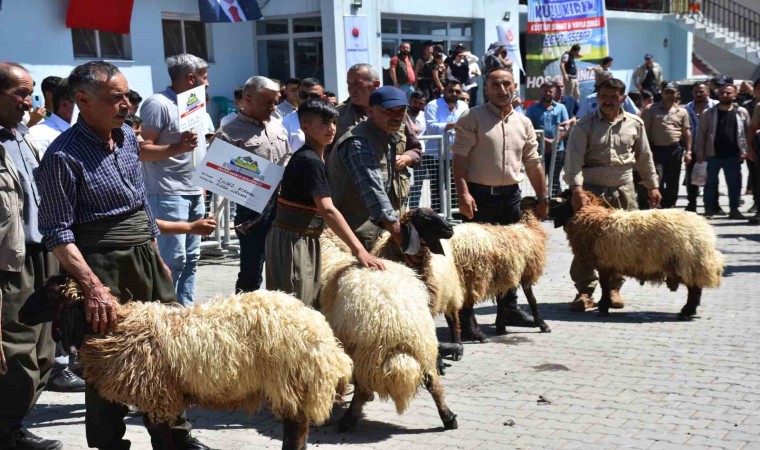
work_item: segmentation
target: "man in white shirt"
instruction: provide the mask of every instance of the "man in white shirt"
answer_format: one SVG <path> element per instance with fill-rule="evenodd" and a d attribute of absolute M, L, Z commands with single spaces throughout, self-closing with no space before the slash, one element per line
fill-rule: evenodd
<path fill-rule="evenodd" d="M 294 111 L 283 118 L 282 125 L 287 132 L 289 143 L 293 153 L 302 147 L 305 142 L 305 136 L 301 128 L 297 112 Z M 324 88 L 322 84 L 318 79 L 312 78 L 307 78 L 300 81 L 297 93 L 299 104 L 310 98 L 325 98 L 324 93 Z"/>
<path fill-rule="evenodd" d="M 298 91 L 300 84 L 300 80 L 296 78 L 291 78 L 286 81 L 285 86 L 285 98 L 275 109 L 272 115 L 272 119 L 282 120 L 287 115 L 297 110 L 298 106 L 300 103 L 298 96 Z"/>
<path fill-rule="evenodd" d="M 225 116 L 220 120 L 220 127 L 224 126 L 237 116 L 237 113 L 242 111 L 242 102 L 243 88 L 242 86 L 235 89 L 233 93 L 234 98 L 234 102 L 237 109 L 237 111 L 231 112 Z"/>
<path fill-rule="evenodd" d="M 596 92 L 586 97 L 580 102 L 578 111 L 576 115 L 576 120 L 579 120 L 586 115 L 594 113 L 599 109 Z M 633 114 L 638 115 L 639 111 L 632 99 L 628 96 L 625 97 L 622 107 L 624 111 Z M 608 71 L 604 71 L 596 74 L 596 83 L 597 87 L 603 81 L 614 78 L 612 72 Z"/>
<path fill-rule="evenodd" d="M 52 99 L 53 113 L 43 122 L 30 128 L 29 132 L 33 143 L 41 158 L 48 147 L 60 134 L 70 128 L 74 107 L 73 99 L 68 89 L 68 82 L 63 78 L 54 90 Z"/>

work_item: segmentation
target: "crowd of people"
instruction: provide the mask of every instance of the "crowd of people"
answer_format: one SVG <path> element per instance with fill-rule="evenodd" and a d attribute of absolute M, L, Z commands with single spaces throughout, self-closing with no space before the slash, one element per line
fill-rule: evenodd
<path fill-rule="evenodd" d="M 52 275 L 63 272 L 78 280 L 85 297 L 85 314 L 95 333 L 106 334 L 115 323 L 112 301 L 159 301 L 193 305 L 201 236 L 214 230 L 215 220 L 206 215 L 203 190 L 192 184 L 193 172 L 215 138 L 286 168 L 279 191 L 261 212 L 237 205 L 234 227 L 240 243 L 240 266 L 235 292 L 259 290 L 266 276 L 266 287 L 292 293 L 307 305 L 318 307 L 320 268 L 319 236 L 327 226 L 342 239 L 362 266 L 383 270 L 383 262 L 368 253 L 384 231 L 410 256 L 425 242 L 416 230 L 400 220 L 407 209 L 419 207 L 423 182 L 429 179 L 433 196 L 439 196 L 436 169 L 442 154 L 435 139 L 422 143 L 420 136 L 440 136 L 451 130 L 452 172 L 462 220 L 510 225 L 520 220 L 521 183 L 526 177 L 537 195 L 534 213 L 540 220 L 548 216 L 548 191 L 559 193 L 563 178 L 575 210 L 589 203 L 585 191 L 603 197 L 612 207 L 627 210 L 677 206 L 682 164 L 686 164 L 687 210 L 695 212 L 700 188 L 689 181 L 698 164 L 706 163 L 705 216 L 724 215 L 718 203 L 718 174 L 725 172 L 731 219 L 740 219 L 741 166 L 746 158 L 751 176 L 746 189 L 760 197 L 755 157 L 760 145 L 760 80 L 739 90 L 726 76 L 692 85 L 693 101 L 681 106 L 678 86 L 664 79 L 651 53 L 633 76 L 636 89 L 626 94 L 626 85 L 611 75 L 611 56 L 594 68 L 595 94 L 579 99 L 577 59 L 582 57 L 575 45 L 561 59 L 561 76 L 540 85 L 540 99 L 524 110 L 504 45 L 492 44 L 481 63 L 461 45 L 445 56 L 441 47 L 427 42 L 416 62 L 405 42 L 389 65 L 393 86 L 382 86 L 379 73 L 371 64 L 354 64 L 346 74 L 349 98 L 342 103 L 315 78 L 279 81 L 253 75 L 233 93 L 236 110 L 224 116 L 216 129 L 209 119 L 193 131 L 180 132 L 176 95 L 209 84 L 209 65 L 200 58 L 185 53 L 166 60 L 171 85 L 143 100 L 115 65 L 98 61 L 77 66 L 66 79 L 50 77 L 43 79 L 44 107 L 33 108 L 31 97 L 35 84 L 26 68 L 14 63 L 0 63 L 0 229 L 4 235 L 0 256 L 2 339 L 0 391 L 0 448 L 61 449 L 61 442 L 36 437 L 21 424 L 43 389 L 85 392 L 87 441 L 91 447 L 110 449 L 130 448 L 124 438 L 127 406 L 108 402 L 77 374 L 76 349 L 55 347 L 49 323 L 30 327 L 17 319 L 22 303 Z M 208 449 L 190 434 L 191 426 L 184 414 L 169 424 L 146 423 L 154 448 Z M 577 311 L 592 309 L 598 276 L 592 267 L 574 260 L 569 271 L 578 291 L 570 306 Z M 497 328 L 534 325 L 533 319 L 518 306 L 516 289 L 497 297 Z M 460 310 L 463 339 L 482 339 L 472 308 Z M 612 308 L 623 308 L 622 278 L 612 280 Z M 482 77 L 484 103 L 478 104 L 477 77 Z M 551 152 L 556 152 L 553 174 L 545 174 Z M 546 151 L 542 160 L 536 130 L 541 130 Z"/>

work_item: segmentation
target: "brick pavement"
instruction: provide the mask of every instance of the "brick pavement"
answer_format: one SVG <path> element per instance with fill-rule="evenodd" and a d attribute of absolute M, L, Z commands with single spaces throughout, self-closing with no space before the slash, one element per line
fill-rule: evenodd
<path fill-rule="evenodd" d="M 628 281 L 622 291 L 629 305 L 605 319 L 593 312 L 571 313 L 566 305 L 575 293 L 567 272 L 571 257 L 563 232 L 551 229 L 549 269 L 535 290 L 543 313 L 554 332 L 548 335 L 525 329 L 510 329 L 510 334 L 484 344 L 466 343 L 464 360 L 450 363 L 444 381 L 449 405 L 458 416 L 459 430 L 443 431 L 431 397 L 423 390 L 405 415 L 399 417 L 390 403 L 375 401 L 366 406 L 366 417 L 352 433 L 336 434 L 329 425 L 311 430 L 310 448 L 406 449 L 603 448 L 693 449 L 698 448 L 743 449 L 760 448 L 760 347 L 756 285 L 760 285 L 760 228 L 729 220 L 714 220 L 720 248 L 728 260 L 722 288 L 705 292 L 698 321 L 678 322 L 675 316 L 686 300 L 686 290 L 670 293 L 666 287 L 651 287 Z M 219 413 L 193 409 L 188 414 L 196 428 L 195 435 L 217 449 L 280 448 L 281 427 L 267 411 L 251 417 L 239 412 Z M 64 440 L 67 449 L 85 449 L 83 394 L 61 394 L 45 392 L 29 420 L 29 427 L 42 436 Z M 199 268 L 199 299 L 232 292 L 238 263 L 236 259 L 205 260 Z M 149 440 L 139 418 L 128 418 L 127 436 L 137 450 L 149 448 Z M 487 303 L 476 309 L 486 332 L 492 335 L 495 307 Z M 443 319 L 437 319 L 440 338 L 448 335 Z M 548 398 L 552 403 L 538 403 L 539 395 Z"/>

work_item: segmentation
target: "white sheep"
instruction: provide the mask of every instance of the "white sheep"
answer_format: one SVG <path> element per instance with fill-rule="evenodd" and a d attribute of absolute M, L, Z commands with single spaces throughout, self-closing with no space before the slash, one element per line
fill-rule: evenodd
<path fill-rule="evenodd" d="M 350 407 L 339 423 L 337 429 L 343 431 L 353 428 L 360 417 L 363 406 L 377 392 L 382 399 L 392 398 L 398 413 L 404 413 L 420 386 L 424 385 L 431 394 L 446 429 L 457 428 L 456 416 L 444 402 L 444 389 L 436 370 L 437 344 L 435 325 L 428 308 L 429 297 L 425 286 L 410 268 L 385 260 L 386 271 L 379 271 L 362 268 L 350 254 L 345 252 L 326 236 L 321 239 L 322 271 L 322 286 L 319 299 L 320 309 L 354 362 L 354 375 L 355 391 Z"/>
<path fill-rule="evenodd" d="M 688 287 L 687 302 L 678 316 L 684 320 L 691 320 L 695 315 L 700 302 L 703 288 L 715 288 L 720 287 L 725 258 L 716 250 L 716 239 L 713 229 L 705 219 L 694 213 L 671 209 L 663 209 L 640 211 L 626 211 L 609 208 L 601 198 L 586 191 L 591 203 L 574 213 L 569 201 L 555 208 L 555 226 L 564 226 L 569 243 L 576 258 L 593 266 L 598 270 L 602 296 L 597 306 L 601 315 L 608 315 L 611 304 L 609 281 L 611 275 L 627 276 L 637 279 L 641 282 L 664 283 L 674 292 L 680 283 Z"/>
<path fill-rule="evenodd" d="M 79 348 L 85 378 L 109 401 L 135 405 L 146 414 L 153 423 L 170 423 L 188 407 L 194 405 L 214 410 L 233 410 L 243 408 L 253 413 L 266 403 L 284 422 L 283 449 L 305 449 L 310 422 L 320 424 L 329 419 L 337 390 L 349 380 L 353 366 L 322 315 L 291 296 L 280 292 L 258 291 L 215 300 L 189 308 L 169 307 L 158 302 L 131 302 L 116 306 L 117 319 L 114 331 L 105 336 L 84 336 L 90 330 L 85 320 L 81 289 L 75 282 L 65 277 L 54 277 L 47 281 L 47 289 L 28 301 L 20 315 L 26 322 L 53 320 L 56 308 L 62 309 L 63 333 Z"/>

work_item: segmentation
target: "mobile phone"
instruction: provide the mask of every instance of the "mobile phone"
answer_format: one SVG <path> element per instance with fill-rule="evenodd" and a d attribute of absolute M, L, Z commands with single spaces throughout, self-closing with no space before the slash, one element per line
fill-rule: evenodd
<path fill-rule="evenodd" d="M 36 108 L 43 105 L 44 104 L 41 100 L 41 96 L 39 95 L 34 95 L 33 98 L 33 106 L 36 110 Z"/>

